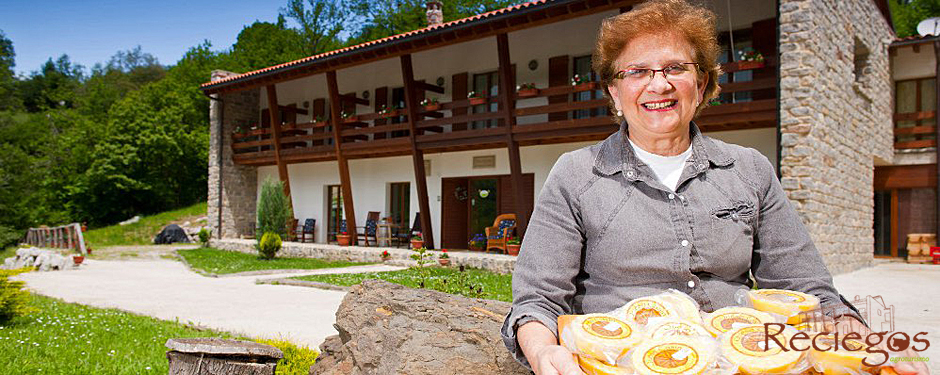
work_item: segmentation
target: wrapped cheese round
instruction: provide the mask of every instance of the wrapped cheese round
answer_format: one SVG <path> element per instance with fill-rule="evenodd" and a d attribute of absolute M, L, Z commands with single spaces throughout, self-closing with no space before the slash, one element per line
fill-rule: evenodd
<path fill-rule="evenodd" d="M 854 373 L 862 373 L 867 367 L 863 362 L 865 358 L 871 356 L 870 362 L 874 362 L 881 359 L 880 354 L 872 354 L 867 352 L 868 346 L 862 341 L 850 339 L 847 340 L 840 336 L 837 344 L 835 335 L 824 335 L 822 336 L 813 338 L 816 346 L 826 351 L 820 351 L 813 347 L 809 352 L 809 359 L 815 370 L 823 374 L 828 375 Z"/>
<path fill-rule="evenodd" d="M 588 314 L 576 317 L 569 326 L 577 354 L 586 355 L 611 364 L 616 364 L 617 360 L 642 340 L 643 335 L 632 322 L 624 321 L 613 316 L 604 314 Z"/>
<path fill-rule="evenodd" d="M 587 356 L 582 355 L 578 357 L 578 362 L 583 372 L 588 375 L 626 375 L 633 374 L 628 369 L 610 365 L 606 363 Z"/>
<path fill-rule="evenodd" d="M 751 304 L 754 308 L 761 311 L 782 315 L 788 318 L 787 323 L 793 324 L 797 324 L 803 321 L 802 313 L 809 311 L 818 309 L 820 302 L 819 298 L 805 293 L 794 291 L 778 289 L 760 289 L 751 291 L 748 293 Z"/>
<path fill-rule="evenodd" d="M 717 354 L 713 343 L 704 338 L 681 336 L 673 336 L 654 339 L 648 339 L 634 349 L 630 356 L 630 363 L 636 373 L 653 375 L 670 374 L 701 374 L 705 369 L 713 366 L 717 358 Z"/>
<path fill-rule="evenodd" d="M 700 308 L 697 302 L 692 298 L 686 294 L 676 290 L 671 290 L 659 295 L 657 295 L 671 305 L 678 316 L 683 319 L 694 322 L 701 322 Z"/>
<path fill-rule="evenodd" d="M 652 338 L 660 338 L 672 336 L 700 336 L 711 337 L 711 333 L 700 324 L 684 320 L 673 318 L 666 318 L 657 321 L 647 327 L 647 337 Z"/>
<path fill-rule="evenodd" d="M 625 320 L 635 322 L 640 325 L 646 325 L 651 318 L 670 317 L 676 317 L 677 313 L 670 303 L 657 296 L 652 296 L 634 299 L 614 312 Z"/>
<path fill-rule="evenodd" d="M 738 367 L 741 372 L 747 374 L 781 374 L 798 373 L 802 371 L 794 371 L 794 367 L 799 364 L 804 352 L 782 348 L 772 339 L 765 336 L 765 325 L 747 325 L 732 329 L 721 336 L 720 343 L 722 353 L 726 359 Z M 775 335 L 776 330 L 769 332 L 784 345 L 790 342 L 792 335 L 788 329 Z"/>
<path fill-rule="evenodd" d="M 772 315 L 754 309 L 743 307 L 724 307 L 713 312 L 705 317 L 705 328 L 715 336 L 721 335 L 721 334 L 739 326 L 755 324 L 773 323 L 777 322 Z"/>

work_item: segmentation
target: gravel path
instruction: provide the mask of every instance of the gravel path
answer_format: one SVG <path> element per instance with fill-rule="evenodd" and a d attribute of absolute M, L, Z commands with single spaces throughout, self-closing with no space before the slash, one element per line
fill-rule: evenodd
<path fill-rule="evenodd" d="M 344 292 L 289 286 L 256 284 L 255 280 L 315 274 L 367 272 L 396 270 L 402 268 L 383 265 L 376 265 L 314 270 L 302 273 L 255 275 L 218 278 L 204 277 L 190 271 L 180 262 L 159 259 L 120 261 L 87 259 L 78 271 L 32 272 L 20 275 L 19 279 L 26 281 L 28 288 L 36 293 L 90 306 L 114 308 L 167 320 L 175 320 L 258 338 L 283 339 L 313 348 L 318 347 L 326 337 L 334 334 L 335 313 L 344 296 Z"/>

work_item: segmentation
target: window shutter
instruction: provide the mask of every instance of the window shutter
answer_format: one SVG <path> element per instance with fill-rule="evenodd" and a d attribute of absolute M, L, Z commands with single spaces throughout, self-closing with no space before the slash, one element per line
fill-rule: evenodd
<path fill-rule="evenodd" d="M 569 72 L 569 55 L 563 55 L 549 58 L 549 87 L 563 86 L 570 83 Z M 548 97 L 549 104 L 560 104 L 567 103 L 569 95 L 562 94 Z M 568 112 L 557 112 L 549 113 L 549 121 L 562 121 L 568 119 Z"/>

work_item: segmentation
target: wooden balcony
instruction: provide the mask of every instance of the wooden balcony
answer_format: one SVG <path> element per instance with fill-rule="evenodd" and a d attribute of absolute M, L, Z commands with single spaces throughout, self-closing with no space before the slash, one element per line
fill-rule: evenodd
<path fill-rule="evenodd" d="M 936 140 L 937 129 L 935 123 L 936 111 L 926 111 L 922 112 L 904 113 L 894 115 L 894 120 L 895 150 L 924 148 L 937 146 L 937 138 Z"/>
<path fill-rule="evenodd" d="M 520 146 L 600 140 L 618 129 L 611 116 L 597 82 L 588 82 L 577 86 L 569 85 L 542 88 L 533 93 L 513 93 L 516 106 L 513 113 L 517 123 L 511 130 L 512 137 Z M 491 112 L 473 113 L 490 107 L 490 103 L 501 103 L 502 96 L 483 98 L 483 104 L 472 105 L 469 98 L 421 108 L 416 120 L 415 147 L 425 152 L 444 152 L 505 147 L 509 133 L 505 123 L 506 114 L 503 107 Z M 341 120 L 340 129 L 342 154 L 349 159 L 380 157 L 412 154 L 407 111 L 402 110 L 394 116 L 376 113 L 360 114 Z M 706 132 L 775 127 L 777 116 L 777 99 L 765 94 L 777 85 L 774 77 L 722 84 L 722 94 L 761 92 L 760 99 L 711 106 L 702 111 L 695 121 Z M 281 130 L 281 159 L 289 163 L 335 160 L 334 134 L 329 122 L 283 124 Z M 268 128 L 233 135 L 234 162 L 245 165 L 275 165 L 272 130 Z M 744 67 L 728 64 L 724 68 L 725 73 L 739 70 L 762 69 L 772 71 L 772 66 Z M 596 92 L 592 97 L 601 99 L 575 100 L 576 93 Z M 549 104 L 526 106 L 534 102 L 545 102 L 547 97 Z M 375 125 L 377 119 L 384 119 L 385 124 Z"/>

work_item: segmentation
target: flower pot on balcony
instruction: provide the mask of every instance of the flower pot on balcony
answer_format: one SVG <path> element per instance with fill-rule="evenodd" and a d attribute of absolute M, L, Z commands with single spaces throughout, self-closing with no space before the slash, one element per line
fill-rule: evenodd
<path fill-rule="evenodd" d="M 725 64 L 724 67 L 730 72 L 740 71 L 751 70 L 759 69 L 765 67 L 765 61 L 751 61 L 741 60 L 733 63 Z"/>
<path fill-rule="evenodd" d="M 431 112 L 439 110 L 441 108 L 440 104 L 433 104 L 425 106 L 424 107 L 424 111 L 427 112 Z"/>
<path fill-rule="evenodd" d="M 522 89 L 518 90 L 517 94 L 519 98 L 528 98 L 538 96 L 539 92 L 539 89 L 531 88 L 525 88 L 527 89 Z"/>
<path fill-rule="evenodd" d="M 507 244 L 506 246 L 508 255 L 516 256 L 520 253 L 519 252 L 521 245 L 517 245 Z"/>
<path fill-rule="evenodd" d="M 486 98 L 479 97 L 469 98 L 470 104 L 471 105 L 481 105 L 486 103 Z"/>
<path fill-rule="evenodd" d="M 387 118 L 396 117 L 400 115 L 400 111 L 398 110 L 393 110 L 395 111 L 390 111 L 383 114 L 382 115 L 383 118 Z"/>
<path fill-rule="evenodd" d="M 343 119 L 343 122 L 346 123 L 351 123 L 358 122 L 358 116 L 351 116 Z"/>
<path fill-rule="evenodd" d="M 351 235 L 346 234 L 346 235 L 341 234 L 337 234 L 336 236 L 337 242 L 339 246 L 349 246 L 351 241 Z"/>
<path fill-rule="evenodd" d="M 597 87 L 597 82 L 584 82 L 586 83 L 582 83 L 575 85 L 574 86 L 574 92 L 577 92 L 595 90 Z"/>
<path fill-rule="evenodd" d="M 419 249 L 423 247 L 424 247 L 424 242 L 422 239 L 421 241 L 417 240 L 411 240 L 411 243 L 412 249 Z"/>

